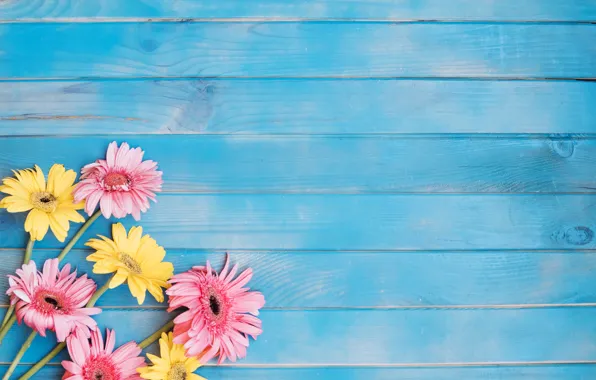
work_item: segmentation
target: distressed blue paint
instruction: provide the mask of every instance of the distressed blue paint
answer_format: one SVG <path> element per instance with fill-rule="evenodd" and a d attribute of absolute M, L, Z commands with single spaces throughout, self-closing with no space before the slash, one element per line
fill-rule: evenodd
<path fill-rule="evenodd" d="M 596 20 L 596 3 L 578 0 L 389 0 L 367 1 L 337 0 L 263 0 L 255 4 L 237 0 L 223 2 L 135 0 L 12 0 L 0 2 L 0 49 L 0 143 L 0 177 L 10 169 L 61 162 L 76 169 L 102 155 L 108 141 L 115 140 L 141 145 L 164 169 L 165 193 L 140 222 L 165 248 L 178 271 L 210 259 L 220 267 L 225 249 L 232 249 L 232 260 L 256 270 L 251 285 L 265 293 L 268 302 L 262 315 L 265 331 L 238 367 L 206 368 L 199 373 L 210 379 L 508 379 L 593 379 L 596 365 L 556 365 L 567 360 L 596 362 L 596 300 L 594 251 L 595 207 L 595 83 L 526 79 L 596 77 L 595 26 L 584 22 Z M 142 339 L 167 318 L 162 306 L 150 301 L 140 309 L 124 287 L 108 293 L 99 303 L 106 308 L 97 319 L 101 327 L 117 328 L 119 342 Z M 24 246 L 23 217 L 0 211 L 0 277 L 17 267 Z M 25 338 L 24 327 L 11 332 L 0 351 L 0 373 Z M 39 337 L 18 372 L 45 353 L 53 343 Z M 37 260 L 54 256 L 61 245 L 50 236 L 33 253 Z M 83 272 L 90 271 L 86 250 L 74 249 L 69 259 Z M 155 17 L 218 19 L 211 22 L 148 22 Z M 36 378 L 61 378 L 57 361 Z M 86 234 L 109 233 L 109 223 L 102 219 Z M 382 20 L 436 20 L 449 22 L 390 23 Z"/>
<path fill-rule="evenodd" d="M 164 174 L 164 192 L 229 192 L 328 193 L 532 193 L 555 192 L 595 193 L 596 179 L 592 170 L 596 165 L 596 140 L 591 138 L 548 137 L 528 138 L 511 136 L 470 138 L 470 136 L 406 136 L 391 138 L 384 136 L 213 136 L 187 135 L 167 136 L 154 135 L 142 137 L 127 137 L 126 141 L 147 151 L 146 158 L 158 161 Z M 84 165 L 104 155 L 107 145 L 119 136 L 94 137 L 0 138 L 0 146 L 6 146 L 0 153 L 0 177 L 11 176 L 13 168 L 26 168 L 45 161 L 47 157 L 77 171 Z M 78 148 L 77 155 L 71 152 L 73 145 Z M 42 165 L 46 170 L 50 165 Z"/>
<path fill-rule="evenodd" d="M 72 23 L 0 24 L 0 78 L 74 78 L 167 76 L 276 77 L 332 76 L 347 77 L 480 77 L 537 78 L 550 77 L 571 78 L 596 76 L 596 55 L 592 43 L 596 38 L 596 29 L 591 25 L 546 24 L 521 24 L 409 23 L 405 24 L 383 23 L 222 23 L 218 22 L 175 23 Z M 23 46 L 36 46 L 25 50 Z"/>
<path fill-rule="evenodd" d="M 265 310 L 260 314 L 265 330 L 251 346 L 244 364 L 283 363 L 293 365 L 331 364 L 340 365 L 360 365 L 422 363 L 469 363 L 539 361 L 581 361 L 592 360 L 596 354 L 596 307 L 567 308 L 474 310 L 310 310 Z M 105 309 L 96 319 L 102 326 L 118 328 L 117 344 L 145 338 L 168 320 L 168 314 L 162 310 Z M 13 329 L 7 336 L 0 351 L 0 362 L 6 362 L 25 339 L 24 329 Z M 36 348 L 25 355 L 22 363 L 31 363 L 53 347 L 50 339 L 40 339 L 35 341 Z M 155 352 L 155 345 L 148 351 Z"/>
<path fill-rule="evenodd" d="M 436 195 L 355 195 L 331 194 L 317 195 L 295 194 L 236 194 L 212 195 L 163 194 L 142 220 L 143 227 L 162 245 L 169 248 L 232 249 L 388 250 L 515 249 L 591 249 L 596 247 L 596 242 L 590 232 L 596 228 L 593 209 L 596 205 L 596 195 Z M 0 247 L 15 248 L 25 246 L 25 236 L 19 226 L 24 222 L 24 214 L 12 214 L 2 211 L 0 215 Z M 109 234 L 109 223 L 101 217 L 88 231 L 88 236 L 98 233 Z M 58 247 L 62 246 L 52 235 L 36 245 L 42 247 Z M 123 221 L 126 226 L 134 225 L 131 217 Z M 82 248 L 83 240 L 76 245 Z"/>
<path fill-rule="evenodd" d="M 497 366 L 451 367 L 426 368 L 422 367 L 408 368 L 354 367 L 278 368 L 253 368 L 223 367 L 205 366 L 196 372 L 210 380 L 244 380 L 248 379 L 271 380 L 301 380 L 305 379 L 328 380 L 342 379 L 347 380 L 393 380 L 397 379 L 420 380 L 476 380 L 480 379 L 493 380 L 509 379 L 514 380 L 536 379 L 545 380 L 563 380 L 567 379 L 582 380 L 592 380 L 596 374 L 596 365 L 590 364 L 578 365 L 554 365 L 510 366 L 503 365 Z M 50 379 L 60 379 L 63 373 L 61 367 L 55 366 L 48 366 L 39 372 L 39 378 Z M 16 376 L 23 374 L 29 367 L 25 365 L 19 367 L 15 372 Z M 4 373 L 6 365 L 0 367 L 0 374 Z"/>
<path fill-rule="evenodd" d="M 454 20 L 468 21 L 472 20 L 523 21 L 590 21 L 596 19 L 596 4 L 585 0 L 491 0 L 451 0 L 447 2 L 443 0 L 378 0 L 374 1 L 332 0 L 260 0 L 257 4 L 241 0 L 230 0 L 215 3 L 198 0 L 177 0 L 174 6 L 159 0 L 54 0 L 41 2 L 36 0 L 11 0 L 0 3 L 0 20 L 72 17 L 169 17 L 186 19 L 191 17 L 196 18 L 241 18 L 245 17 L 290 18 L 397 19 Z"/>
<path fill-rule="evenodd" d="M 290 252 L 232 251 L 229 258 L 241 268 L 252 267 L 255 274 L 249 286 L 267 295 L 267 308 L 315 308 L 412 307 L 483 306 L 558 304 L 596 303 L 596 255 L 592 252 L 485 252 L 481 251 L 461 252 L 326 252 L 313 251 Z M 188 270 L 198 262 L 209 260 L 215 268 L 222 268 L 225 252 L 169 249 L 166 258 L 173 263 L 177 272 Z M 0 265 L 0 290 L 7 286 L 6 274 L 12 273 L 22 260 L 23 250 L 3 250 Z M 128 288 L 124 286 L 106 293 L 97 304 L 101 306 L 137 306 L 136 299 L 131 297 Z M 77 268 L 80 273 L 87 273 L 99 284 L 103 284 L 110 276 L 91 274 L 92 264 L 84 260 L 91 251 L 73 250 L 66 260 Z M 46 259 L 56 257 L 59 252 L 55 250 L 36 250 L 33 258 L 40 264 Z M 145 305 L 166 307 L 148 296 Z M 7 305 L 7 296 L 1 295 L 0 304 Z M 354 280 L 361 277 L 366 273 L 366 281 Z"/>
<path fill-rule="evenodd" d="M 144 133 L 171 134 L 322 134 L 483 133 L 571 133 L 596 134 L 596 114 L 592 111 L 596 100 L 596 82 L 556 81 L 394 80 L 291 80 L 275 80 L 204 79 L 200 80 L 123 80 L 72 82 L 0 82 L 0 135 L 40 135 L 105 134 L 124 135 Z"/>

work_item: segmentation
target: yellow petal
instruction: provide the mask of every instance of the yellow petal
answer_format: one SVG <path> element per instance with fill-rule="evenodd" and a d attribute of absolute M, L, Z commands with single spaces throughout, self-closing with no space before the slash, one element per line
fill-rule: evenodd
<path fill-rule="evenodd" d="M 118 270 L 111 280 L 109 286 L 110 289 L 113 289 L 119 286 L 127 280 L 128 276 L 128 272 L 122 270 Z"/>
<path fill-rule="evenodd" d="M 8 212 L 14 213 L 27 211 L 33 208 L 33 206 L 30 202 L 19 197 L 13 196 L 9 196 L 0 200 L 0 207 L 6 208 Z"/>
<path fill-rule="evenodd" d="M 60 242 L 64 242 L 67 236 L 68 227 L 69 225 L 67 220 L 66 222 L 66 228 L 62 228 L 64 227 L 58 222 L 54 214 L 49 214 L 49 224 L 52 231 L 56 237 Z"/>
<path fill-rule="evenodd" d="M 27 188 L 22 185 L 19 181 L 13 178 L 4 178 L 3 181 L 4 186 L 0 186 L 0 191 L 7 194 L 17 196 L 26 200 L 28 200 L 30 196 L 30 193 Z"/>
<path fill-rule="evenodd" d="M 37 191 L 46 191 L 46 183 L 44 174 L 40 167 L 37 165 L 35 165 L 34 179 L 35 179 L 37 185 L 39 190 Z"/>
<path fill-rule="evenodd" d="M 128 283 L 131 293 L 137 300 L 139 305 L 143 304 L 145 299 L 146 292 L 146 288 L 145 284 L 141 281 L 134 275 L 130 275 L 128 278 Z"/>
<path fill-rule="evenodd" d="M 196 374 L 189 374 L 187 378 L 187 380 L 206 380 L 205 378 L 200 376 Z"/>
<path fill-rule="evenodd" d="M 189 372 L 193 372 L 197 370 L 197 369 L 201 367 L 201 363 L 195 358 L 187 358 L 185 365 L 185 366 Z M 183 345 L 179 345 L 182 347 L 183 349 Z"/>
<path fill-rule="evenodd" d="M 170 354 L 170 350 L 167 339 L 168 338 L 164 339 L 163 338 L 159 339 L 160 353 L 161 358 L 167 361 L 167 362 L 171 362 L 169 352 Z"/>
<path fill-rule="evenodd" d="M 112 238 L 116 245 L 119 251 L 123 251 L 124 246 L 128 245 L 127 244 L 127 236 L 126 231 L 124 227 L 121 223 L 117 223 L 112 225 Z"/>
<path fill-rule="evenodd" d="M 56 210 L 55 213 L 59 213 L 63 215 L 69 220 L 77 223 L 81 223 L 85 221 L 84 217 L 72 208 L 60 204 Z"/>
<path fill-rule="evenodd" d="M 26 219 L 25 224 L 25 231 L 29 232 L 32 240 L 42 240 L 47 232 L 49 227 L 49 219 L 46 213 L 42 211 L 36 209 L 32 209 L 29 213 Z"/>
<path fill-rule="evenodd" d="M 99 235 L 100 239 L 93 238 L 88 241 L 85 245 L 90 247 L 98 251 L 111 252 L 116 253 L 118 252 L 118 248 L 114 242 L 108 238 L 103 236 Z"/>
<path fill-rule="evenodd" d="M 55 196 L 58 197 L 60 193 L 55 189 L 60 189 L 61 187 L 60 181 L 63 173 L 65 172 L 64 166 L 59 164 L 54 164 L 50 169 L 48 176 L 47 186 L 46 190 Z"/>

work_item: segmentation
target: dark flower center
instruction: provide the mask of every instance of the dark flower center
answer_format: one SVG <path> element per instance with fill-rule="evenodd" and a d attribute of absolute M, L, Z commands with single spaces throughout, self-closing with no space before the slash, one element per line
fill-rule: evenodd
<path fill-rule="evenodd" d="M 213 295 L 211 295 L 209 299 L 210 307 L 211 310 L 214 315 L 219 315 L 220 311 L 220 303 L 218 299 Z"/>
<path fill-rule="evenodd" d="M 142 270 L 140 264 L 130 255 L 126 253 L 120 253 L 119 257 L 121 262 L 125 265 L 130 272 L 137 274 L 141 274 Z"/>
<path fill-rule="evenodd" d="M 167 380 L 186 380 L 187 376 L 187 372 L 185 367 L 183 363 L 179 362 L 173 365 L 167 374 Z"/>
<path fill-rule="evenodd" d="M 48 192 L 42 191 L 44 192 L 35 192 L 30 195 L 30 200 L 33 206 L 37 209 L 46 212 L 53 212 L 56 208 L 58 204 L 56 197 L 52 194 Z"/>
<path fill-rule="evenodd" d="M 45 295 L 44 300 L 47 304 L 50 304 L 53 308 L 58 310 L 62 308 L 61 307 L 58 301 L 54 298 L 50 296 L 46 296 Z"/>

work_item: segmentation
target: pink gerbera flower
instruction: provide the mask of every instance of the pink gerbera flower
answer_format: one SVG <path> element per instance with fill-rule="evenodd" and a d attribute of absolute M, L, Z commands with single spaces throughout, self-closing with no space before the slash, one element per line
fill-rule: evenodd
<path fill-rule="evenodd" d="M 174 343 L 183 344 L 188 357 L 200 355 L 200 361 L 204 363 L 218 355 L 220 364 L 228 357 L 233 363 L 238 358 L 244 358 L 249 344 L 248 335 L 254 339 L 262 333 L 261 322 L 256 316 L 265 303 L 264 296 L 259 292 L 251 291 L 244 287 L 252 277 L 252 269 L 247 269 L 234 279 L 237 272 L 237 264 L 228 272 L 229 260 L 227 256 L 224 267 L 219 276 L 211 267 L 209 261 L 204 266 L 195 266 L 192 270 L 173 276 L 170 282 L 174 285 L 166 292 L 169 296 L 169 311 L 182 307 L 189 309 L 174 319 Z"/>
<path fill-rule="evenodd" d="M 149 160 L 142 161 L 144 153 L 139 147 L 131 149 L 127 143 L 123 143 L 119 148 L 116 142 L 111 142 L 108 148 L 105 160 L 100 159 L 93 163 L 86 165 L 82 170 L 81 180 L 76 186 L 73 194 L 76 203 L 85 199 L 85 211 L 91 216 L 99 202 L 102 214 L 108 219 L 112 214 L 117 218 L 122 218 L 131 213 L 135 220 L 140 220 L 140 211 L 145 212 L 149 209 L 149 199 L 155 201 L 155 193 L 161 191 L 162 179 L 162 172 L 156 170 L 157 163 Z"/>
<path fill-rule="evenodd" d="M 16 271 L 16 276 L 9 275 L 9 288 L 7 293 L 10 297 L 11 305 L 15 305 L 16 314 L 19 325 L 23 320 L 26 325 L 37 331 L 41 335 L 45 337 L 46 329 L 56 332 L 58 341 L 62 342 L 73 331 L 79 327 L 83 332 L 96 327 L 96 323 L 90 316 L 101 312 L 100 308 L 84 308 L 85 304 L 89 301 L 96 289 L 96 283 L 85 275 L 76 279 L 76 271 L 70 273 L 70 265 L 66 264 L 60 272 L 58 258 L 45 261 L 42 272 L 37 271 L 35 262 L 31 261 Z"/>
<path fill-rule="evenodd" d="M 137 368 L 145 366 L 145 361 L 143 357 L 138 357 L 142 349 L 134 342 L 129 342 L 123 345 L 114 351 L 115 341 L 115 334 L 113 330 L 106 330 L 106 339 L 105 346 L 100 330 L 97 328 L 91 332 L 91 342 L 82 334 L 76 333 L 71 335 L 67 340 L 67 347 L 72 361 L 62 361 L 62 365 L 66 371 L 62 379 L 81 380 L 131 380 L 142 379 L 137 372 Z"/>

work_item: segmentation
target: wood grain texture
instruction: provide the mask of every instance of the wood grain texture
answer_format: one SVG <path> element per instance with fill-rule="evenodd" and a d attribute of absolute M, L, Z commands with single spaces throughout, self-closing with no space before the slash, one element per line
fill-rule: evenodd
<path fill-rule="evenodd" d="M 47 1 L 31 0 L 10 0 L 0 3 L 0 20 L 39 18 L 106 17 L 132 17 L 207 18 L 236 18 L 265 17 L 269 18 L 394 19 L 457 20 L 486 20 L 507 21 L 512 20 L 545 21 L 559 20 L 563 21 L 596 20 L 596 7 L 593 2 L 582 0 L 568 0 L 563 2 L 558 0 L 452 0 L 447 3 L 441 0 L 377 0 L 373 1 L 335 0 L 259 0 L 258 5 L 240 0 L 230 0 L 220 3 L 215 3 L 196 0 L 177 0 L 174 4 L 157 0 L 51 0 Z"/>
<path fill-rule="evenodd" d="M 287 368 L 249 368 L 205 366 L 198 369 L 196 373 L 210 380 L 244 380 L 249 379 L 272 380 L 301 380 L 305 379 L 328 380 L 346 379 L 351 380 L 393 380 L 397 379 L 414 380 L 499 380 L 503 379 L 512 380 L 526 380 L 530 379 L 551 380 L 592 380 L 596 373 L 596 364 L 575 364 L 573 365 L 547 365 L 513 366 L 502 365 L 496 366 L 419 368 L 348 367 Z M 60 365 L 56 364 L 45 367 L 38 375 L 40 379 L 60 379 L 65 371 Z M 26 365 L 20 365 L 15 372 L 15 377 L 23 374 L 30 367 Z M 3 374 L 8 365 L 0 365 L 0 374 Z"/>
<path fill-rule="evenodd" d="M 447 135 L 423 137 L 349 136 L 209 136 L 192 135 L 163 136 L 154 135 L 143 137 L 126 136 L 126 141 L 133 146 L 141 146 L 146 152 L 146 158 L 157 161 L 164 174 L 164 192 L 209 193 L 375 193 L 535 193 L 552 192 L 593 193 L 596 189 L 596 178 L 592 170 L 596 163 L 596 140 L 579 137 L 544 137 L 536 138 L 451 136 Z M 77 171 L 86 164 L 105 156 L 105 149 L 115 136 L 84 137 L 0 138 L 0 177 L 10 177 L 14 168 L 24 169 L 47 161 L 47 157 Z M 72 146 L 77 148 L 77 154 L 73 154 Z M 46 172 L 50 168 L 42 165 Z"/>
<path fill-rule="evenodd" d="M 257 341 L 253 341 L 243 364 L 268 364 L 315 365 L 320 364 L 349 365 L 455 363 L 468 363 L 558 361 L 594 361 L 596 357 L 596 325 L 592 322 L 596 316 L 596 308 L 554 308 L 548 309 L 498 310 L 405 310 L 263 311 L 260 315 L 265 330 Z M 104 310 L 96 319 L 101 326 L 116 328 L 118 345 L 131 340 L 140 340 L 151 334 L 168 319 L 168 314 L 160 310 Z M 0 362 L 7 362 L 25 338 L 24 328 L 13 328 L 6 338 L 0 351 Z M 52 347 L 52 339 L 39 338 L 23 359 L 23 363 L 32 363 Z"/>
<path fill-rule="evenodd" d="M 162 134 L 324 134 L 481 133 L 571 133 L 596 134 L 596 114 L 592 111 L 596 100 L 596 83 L 569 81 L 487 81 L 465 80 L 278 80 L 204 79 L 200 80 L 142 80 L 132 81 L 0 82 L 0 135 L 143 134 L 147 133 Z"/>
<path fill-rule="evenodd" d="M 541 253 L 533 252 L 439 252 L 275 252 L 232 251 L 229 258 L 242 268 L 251 267 L 255 274 L 249 285 L 267 296 L 267 308 L 355 308 L 378 307 L 388 308 L 405 307 L 467 307 L 502 307 L 543 307 L 547 304 L 559 304 L 596 303 L 596 254 L 581 252 L 576 253 L 556 252 Z M 166 259 L 174 264 L 177 273 L 209 260 L 217 270 L 223 265 L 224 251 L 210 252 L 194 250 L 168 250 Z M 23 250 L 1 250 L 0 289 L 7 289 L 6 275 L 12 273 L 22 262 Z M 101 306 L 138 306 L 127 287 L 123 286 L 106 293 L 97 303 Z M 84 261 L 90 251 L 76 250 L 70 253 L 66 261 L 78 269 L 79 273 L 87 273 L 101 286 L 109 276 L 91 274 L 92 263 Z M 58 250 L 36 250 L 33 257 L 38 264 L 59 254 Z M 151 306 L 161 305 L 148 296 L 144 305 Z M 0 304 L 7 305 L 7 296 L 1 295 Z M 362 273 L 370 274 L 361 282 Z"/>
<path fill-rule="evenodd" d="M 163 194 L 149 212 L 143 216 L 142 225 L 165 248 L 246 249 L 369 250 L 399 250 L 564 249 L 590 249 L 595 247 L 593 210 L 596 205 L 596 196 L 592 195 L 345 195 L 338 194 L 316 195 L 273 194 L 181 195 Z M 10 214 L 3 210 L 0 214 L 0 247 L 16 248 L 25 246 L 25 235 L 22 230 L 25 214 Z M 87 231 L 87 236 L 109 233 L 109 222 L 101 218 Z M 48 235 L 37 247 L 63 247 L 53 236 Z M 125 225 L 130 226 L 132 221 L 127 219 Z"/>
<path fill-rule="evenodd" d="M 546 77 L 569 78 L 596 76 L 596 48 L 591 42 L 596 39 L 596 28 L 591 25 L 538 24 L 366 23 L 246 23 L 133 23 L 0 24 L 0 78 L 60 78 L 173 76 L 228 77 L 423 77 L 541 78 Z"/>

